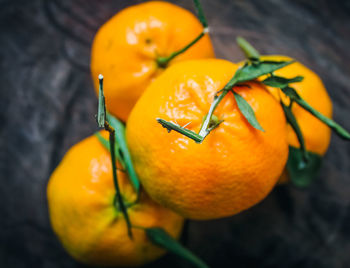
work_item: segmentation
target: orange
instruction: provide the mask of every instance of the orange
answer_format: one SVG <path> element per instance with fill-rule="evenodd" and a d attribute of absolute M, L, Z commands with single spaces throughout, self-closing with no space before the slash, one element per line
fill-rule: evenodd
<path fill-rule="evenodd" d="M 329 118 L 332 118 L 332 103 L 324 85 L 318 75 L 308 68 L 299 62 L 296 62 L 274 72 L 278 76 L 282 76 L 288 78 L 292 78 L 296 76 L 303 76 L 304 78 L 302 82 L 292 83 L 290 84 L 306 102 L 310 104 L 313 108 Z M 292 111 L 298 123 L 304 138 L 306 149 L 311 152 L 321 155 L 325 154 L 329 146 L 331 134 L 331 129 L 325 124 L 295 103 L 293 104 Z M 300 146 L 296 135 L 290 125 L 288 125 L 288 141 L 291 146 L 299 148 Z M 261 56 L 261 60 L 284 61 L 292 60 L 290 57 L 277 55 Z M 288 103 L 288 98 L 283 97 L 283 93 L 278 94 L 279 89 L 267 87 L 278 100 L 282 97 L 287 105 Z"/>
<path fill-rule="evenodd" d="M 205 138 L 201 145 L 174 131 L 169 133 L 156 122 L 157 117 L 183 125 L 190 123 L 186 128 L 198 133 L 202 122 L 208 111 L 216 92 L 225 86 L 237 69 L 237 65 L 224 60 L 208 59 L 182 62 L 170 67 L 153 82 L 136 104 L 127 122 L 127 139 L 136 170 L 145 189 L 152 198 L 161 204 L 174 210 L 184 216 L 193 219 L 211 219 L 233 215 L 254 205 L 266 197 L 274 186 L 283 170 L 288 154 L 288 147 L 286 139 L 286 122 L 281 106 L 260 83 L 254 82 L 245 83 L 251 87 L 235 87 L 234 91 L 241 95 L 252 107 L 265 132 L 257 130 L 250 125 L 238 109 L 232 93 L 228 94 L 218 106 L 214 114 L 218 119 L 225 120 Z"/>
<path fill-rule="evenodd" d="M 144 230 L 132 228 L 133 240 L 130 240 L 127 234 L 127 226 L 122 214 L 115 206 L 115 190 L 112 175 L 112 167 L 109 152 L 103 147 L 95 136 L 91 136 L 80 142 L 70 149 L 52 175 L 49 182 L 47 192 L 50 218 L 53 229 L 69 254 L 77 260 L 87 264 L 113 266 L 137 266 L 151 261 L 161 256 L 165 252 L 151 243 L 147 238 Z M 144 227 L 161 227 L 174 237 L 178 237 L 181 231 L 183 223 L 183 218 L 169 210 L 162 207 L 152 201 L 143 193 L 139 202 L 133 204 L 136 198 L 134 191 L 126 175 L 118 170 L 118 175 L 122 194 L 125 201 L 128 205 L 128 211 L 132 225 Z"/>
<path fill-rule="evenodd" d="M 98 74 L 103 74 L 105 78 L 104 89 L 107 109 L 116 116 L 125 121 L 134 105 L 145 89 L 164 69 L 157 64 L 157 58 L 168 56 L 172 53 L 181 49 L 188 44 L 203 31 L 202 25 L 192 13 L 180 7 L 166 2 L 151 1 L 126 8 L 118 13 L 100 28 L 93 41 L 91 59 L 91 71 L 96 90 L 98 94 Z M 202 39 L 184 53 L 174 58 L 170 64 L 190 59 L 214 57 L 214 51 L 209 36 L 205 35 Z"/>

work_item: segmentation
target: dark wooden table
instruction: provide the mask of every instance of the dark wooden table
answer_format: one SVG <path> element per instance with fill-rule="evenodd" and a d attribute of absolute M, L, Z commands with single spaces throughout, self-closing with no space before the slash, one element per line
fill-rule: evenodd
<path fill-rule="evenodd" d="M 82 267 L 65 253 L 51 230 L 47 213 L 46 184 L 51 173 L 70 146 L 97 130 L 94 115 L 98 107 L 89 72 L 90 47 L 93 36 L 100 25 L 124 6 L 141 1 L 109 0 L 104 1 L 82 0 L 65 1 L 57 0 L 0 0 L 0 62 L 1 66 L 0 117 L 0 172 L 1 176 L 0 199 L 0 266 L 15 268 L 27 267 L 48 268 Z M 350 267 L 350 164 L 350 145 L 333 135 L 329 151 L 325 158 L 322 169 L 314 184 L 304 191 L 290 186 L 278 187 L 260 204 L 245 212 L 230 218 L 204 222 L 189 222 L 183 238 L 185 244 L 213 267 Z M 350 130 L 350 52 L 350 1 L 334 0 L 220 0 L 212 1 L 203 1 L 212 32 L 212 36 L 218 57 L 237 61 L 244 58 L 234 42 L 237 35 L 243 35 L 263 53 L 290 55 L 309 66 L 321 76 L 334 102 L 334 118 Z M 148 267 L 191 267 L 187 263 L 172 256 L 168 255 Z M 173 1 L 192 10 L 192 0 Z"/>

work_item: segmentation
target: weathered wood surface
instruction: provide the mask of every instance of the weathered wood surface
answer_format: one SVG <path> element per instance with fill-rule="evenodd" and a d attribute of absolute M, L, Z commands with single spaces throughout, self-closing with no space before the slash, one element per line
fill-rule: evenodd
<path fill-rule="evenodd" d="M 97 105 L 89 72 L 89 52 L 92 39 L 99 26 L 121 8 L 140 1 L 109 0 L 105 1 L 81 0 L 66 1 L 54 0 L 0 0 L 1 87 L 0 96 L 0 172 L 1 176 L 0 199 L 0 266 L 13 268 L 28 267 L 83 267 L 71 259 L 63 250 L 53 234 L 49 224 L 45 191 L 48 177 L 69 147 L 97 130 L 94 116 Z M 350 164 L 350 145 L 333 135 L 330 149 L 316 182 L 308 190 L 299 190 L 292 187 L 279 187 L 264 201 L 252 209 L 239 215 L 226 219 L 204 222 L 190 222 L 184 236 L 185 244 L 213 267 L 349 267 L 350 257 Z M 210 23 L 217 56 L 236 61 L 244 58 L 234 43 L 236 35 L 243 35 L 263 53 L 278 53 L 292 56 L 309 66 L 322 77 L 334 102 L 334 118 L 350 130 L 350 67 L 350 1 L 304 0 L 230 0 L 202 1 Z M 190 267 L 187 263 L 169 255 L 148 267 Z M 174 2 L 193 10 L 191 0 Z"/>

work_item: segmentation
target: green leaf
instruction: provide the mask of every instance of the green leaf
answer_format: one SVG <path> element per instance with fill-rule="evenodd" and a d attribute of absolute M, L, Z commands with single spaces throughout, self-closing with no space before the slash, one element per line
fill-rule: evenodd
<path fill-rule="evenodd" d="M 102 136 L 99 132 L 96 132 L 95 135 L 98 139 L 101 144 L 110 152 L 110 146 L 109 141 Z M 119 146 L 117 142 L 115 142 L 115 150 L 118 161 L 120 162 L 123 168 L 125 168 L 125 163 L 120 154 L 120 150 Z"/>
<path fill-rule="evenodd" d="M 97 122 L 99 127 L 103 128 L 105 124 L 106 119 L 106 115 L 105 98 L 103 92 L 103 76 L 100 74 L 98 78 L 99 78 L 99 100 L 98 105 Z"/>
<path fill-rule="evenodd" d="M 239 83 L 241 83 L 256 79 L 260 76 L 267 74 L 284 67 L 294 62 L 294 61 L 259 61 L 252 64 L 247 63 L 241 68 L 237 70 L 235 74 L 225 86 L 224 88 L 220 90 L 221 94 L 215 97 L 213 102 L 210 107 L 209 111 L 203 124 L 198 134 L 182 127 L 177 124 L 161 119 L 156 119 L 160 124 L 169 131 L 173 130 L 194 140 L 198 143 L 201 143 L 210 132 L 212 130 L 209 126 L 212 116 L 216 108 L 229 91 L 233 91 L 231 89 Z M 260 125 L 257 121 L 254 113 L 249 105 L 245 101 L 240 99 L 236 97 L 237 103 L 243 114 L 252 125 L 256 128 L 263 131 L 262 127 Z M 243 107 L 241 110 L 240 106 Z"/>
<path fill-rule="evenodd" d="M 301 99 L 301 98 L 294 88 L 288 86 L 283 88 L 282 89 L 283 93 L 288 96 L 292 100 L 296 102 L 300 99 Z"/>
<path fill-rule="evenodd" d="M 297 121 L 293 113 L 292 112 L 292 105 L 288 106 L 286 106 L 281 100 L 280 102 L 282 107 L 287 121 L 291 126 L 293 129 L 296 135 L 300 145 L 300 150 L 301 150 L 303 154 L 304 160 L 306 160 L 308 159 L 308 155 L 306 149 L 304 139 L 301 130 Z"/>
<path fill-rule="evenodd" d="M 243 38 L 241 37 L 237 37 L 236 41 L 239 46 L 245 54 L 248 59 L 255 60 L 259 60 L 260 56 L 259 52 L 247 41 Z"/>
<path fill-rule="evenodd" d="M 134 187 L 137 193 L 138 194 L 139 194 L 140 188 L 140 183 L 137 175 L 135 171 L 130 152 L 126 141 L 125 128 L 124 124 L 116 118 L 110 114 L 108 112 L 107 114 L 107 119 L 111 126 L 115 129 L 115 133 L 116 143 L 119 147 L 118 150 L 118 154 L 120 157 L 120 161 L 125 164 L 125 168 Z"/>
<path fill-rule="evenodd" d="M 277 76 L 271 76 L 262 81 L 265 85 L 277 88 L 283 88 L 288 87 L 289 83 L 301 82 L 303 79 L 303 77 L 301 76 L 297 76 L 293 78 L 288 79 L 288 78 L 281 77 Z"/>
<path fill-rule="evenodd" d="M 335 132 L 337 134 L 342 138 L 349 140 L 350 140 L 350 133 L 337 123 L 331 119 L 325 116 L 316 110 L 312 107 L 304 100 L 300 98 L 295 101 L 302 107 L 313 115 L 321 121 L 333 129 Z"/>
<path fill-rule="evenodd" d="M 156 228 L 146 228 L 145 231 L 147 236 L 154 244 L 163 248 L 177 255 L 190 262 L 194 265 L 199 268 L 209 268 L 209 266 L 187 249 L 180 244 L 179 242 L 174 239 L 165 231 L 161 228 L 154 227 Z"/>
<path fill-rule="evenodd" d="M 300 106 L 313 115 L 321 121 L 333 129 L 340 137 L 345 139 L 350 140 L 350 133 L 337 123 L 331 119 L 325 116 L 316 110 L 308 104 L 305 100 L 300 97 L 298 93 L 294 89 L 290 87 L 287 87 L 282 89 L 283 92 Z"/>
<path fill-rule="evenodd" d="M 264 130 L 259 123 L 256 118 L 254 111 L 247 101 L 241 96 L 238 93 L 234 92 L 233 92 L 239 109 L 243 115 L 251 125 L 255 128 L 259 130 L 264 131 Z"/>
<path fill-rule="evenodd" d="M 289 155 L 287 165 L 287 170 L 292 183 L 296 186 L 301 187 L 305 187 L 309 186 L 317 174 L 320 168 L 322 161 L 322 157 L 319 155 L 308 151 L 308 156 L 309 156 L 306 162 L 303 157 L 303 152 L 298 148 L 292 147 L 294 146 L 289 146 Z"/>
<path fill-rule="evenodd" d="M 262 61 L 257 64 L 247 64 L 245 65 L 237 71 L 233 79 L 235 83 L 239 83 L 248 81 L 253 80 L 263 75 L 265 75 L 282 68 L 293 63 L 295 61 Z"/>

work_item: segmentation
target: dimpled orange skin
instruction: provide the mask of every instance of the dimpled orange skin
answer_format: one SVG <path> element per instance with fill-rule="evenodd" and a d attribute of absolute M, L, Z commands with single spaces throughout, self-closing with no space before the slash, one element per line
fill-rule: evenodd
<path fill-rule="evenodd" d="M 112 175 L 112 168 L 109 153 L 100 143 L 95 136 L 91 136 L 72 147 L 65 156 L 50 178 L 47 191 L 50 218 L 53 229 L 69 254 L 77 260 L 90 265 L 117 266 L 138 266 L 151 261 L 163 255 L 165 251 L 154 245 L 147 239 L 144 230 L 133 228 L 133 241 L 128 238 L 126 223 L 121 213 L 117 211 L 113 203 L 115 192 Z M 174 237 L 178 237 L 182 229 L 183 218 L 169 210 L 162 207 L 152 201 L 143 192 L 140 202 L 128 208 L 129 215 L 133 225 L 145 227 L 161 227 Z M 124 197 L 128 202 L 134 201 L 136 197 L 132 187 L 124 173 L 118 172 L 121 190 Z"/>
<path fill-rule="evenodd" d="M 201 145 L 174 131 L 168 133 L 155 119 L 160 118 L 176 122 L 182 126 L 190 122 L 187 128 L 198 133 L 201 123 L 213 100 L 214 94 L 228 82 L 237 69 L 237 65 L 224 60 L 210 59 L 183 62 L 169 68 L 147 89 L 134 108 L 127 123 L 127 139 L 136 170 L 144 187 L 151 197 L 161 204 L 174 210 L 185 217 L 192 219 L 213 219 L 233 215 L 254 205 L 263 199 L 271 191 L 282 171 L 287 160 L 288 152 L 286 137 L 286 122 L 279 103 L 272 97 L 264 87 L 255 82 L 247 83 L 252 87 L 235 87 L 234 90 L 242 96 L 252 107 L 265 132 L 254 129 L 246 120 L 238 109 L 232 93 L 228 94 L 220 104 L 214 114 L 224 122 L 207 136 Z"/>
<path fill-rule="evenodd" d="M 274 72 L 278 76 L 290 78 L 297 76 L 304 76 L 303 82 L 299 82 L 290 84 L 299 94 L 303 99 L 315 109 L 327 117 L 332 118 L 332 102 L 320 78 L 311 70 L 298 62 L 297 62 Z M 307 150 L 321 155 L 325 154 L 329 146 L 331 135 L 331 129 L 325 124 L 298 105 L 294 104 L 292 110 L 296 118 L 302 132 Z M 288 141 L 290 145 L 299 148 L 300 146 L 295 133 L 289 124 L 288 127 Z M 290 57 L 277 55 L 261 56 L 261 60 L 285 61 L 292 60 Z M 268 87 L 271 92 L 279 99 L 278 89 Z M 285 103 L 288 103 L 287 98 L 284 98 Z"/>
<path fill-rule="evenodd" d="M 91 72 L 97 94 L 98 94 L 98 74 L 104 74 L 104 90 L 107 109 L 125 122 L 132 108 L 145 89 L 163 70 L 156 62 L 157 57 L 167 56 L 187 45 L 202 32 L 203 28 L 199 21 L 192 13 L 178 6 L 165 2 L 151 1 L 126 8 L 113 17 L 100 28 L 93 42 L 91 58 Z M 214 57 L 214 51 L 209 36 L 205 35 L 202 39 L 184 53 L 179 55 L 171 61 L 169 65 L 189 59 Z"/>

